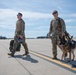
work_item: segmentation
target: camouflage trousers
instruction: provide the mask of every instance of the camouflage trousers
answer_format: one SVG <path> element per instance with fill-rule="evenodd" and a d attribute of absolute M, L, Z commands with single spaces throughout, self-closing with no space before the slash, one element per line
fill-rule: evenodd
<path fill-rule="evenodd" d="M 19 37 L 17 36 L 14 37 L 14 42 L 12 54 L 14 55 L 16 51 L 16 49 L 19 43 L 18 40 Z M 23 46 L 25 50 L 25 52 L 28 52 L 28 47 L 26 42 L 25 41 L 25 37 L 22 38 L 22 43 L 21 43 Z"/>
<path fill-rule="evenodd" d="M 52 36 L 52 48 L 53 56 L 56 57 L 57 57 L 57 47 L 59 40 L 59 36 L 62 36 L 60 35 L 54 35 L 56 36 Z"/>

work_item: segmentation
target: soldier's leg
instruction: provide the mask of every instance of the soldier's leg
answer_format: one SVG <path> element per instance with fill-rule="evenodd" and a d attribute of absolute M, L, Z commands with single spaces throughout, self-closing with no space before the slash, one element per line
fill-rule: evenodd
<path fill-rule="evenodd" d="M 16 51 L 18 44 L 18 37 L 16 35 L 14 38 L 14 42 L 13 46 L 12 55 L 14 55 Z"/>
<path fill-rule="evenodd" d="M 26 52 L 28 52 L 28 47 L 26 42 L 22 42 L 22 44 Z"/>
<path fill-rule="evenodd" d="M 54 37 L 52 39 L 52 45 L 53 55 L 56 59 L 57 57 L 57 39 L 58 38 Z"/>
<path fill-rule="evenodd" d="M 25 43 L 25 38 L 23 38 L 23 40 L 22 44 L 25 50 L 25 53 L 28 53 L 28 47 L 26 41 Z"/>
<path fill-rule="evenodd" d="M 18 39 L 16 35 L 14 38 L 13 50 L 11 51 L 12 52 L 7 54 L 11 56 L 14 57 L 15 52 L 18 45 Z"/>

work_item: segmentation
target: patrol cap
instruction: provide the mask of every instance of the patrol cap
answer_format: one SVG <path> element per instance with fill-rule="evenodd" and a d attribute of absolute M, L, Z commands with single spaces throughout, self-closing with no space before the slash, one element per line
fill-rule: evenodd
<path fill-rule="evenodd" d="M 58 13 L 57 9 L 56 11 L 55 9 L 52 14 L 54 14 Z"/>
<path fill-rule="evenodd" d="M 17 16 L 22 16 L 22 13 L 18 13 Z"/>

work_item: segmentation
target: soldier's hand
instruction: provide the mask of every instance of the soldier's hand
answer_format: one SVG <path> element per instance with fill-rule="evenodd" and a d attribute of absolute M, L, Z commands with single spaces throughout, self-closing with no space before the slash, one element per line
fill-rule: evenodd
<path fill-rule="evenodd" d="M 51 39 L 52 39 L 52 34 L 50 33 L 48 33 L 48 38 Z"/>
<path fill-rule="evenodd" d="M 48 35 L 49 40 L 50 39 L 50 35 Z"/>
<path fill-rule="evenodd" d="M 47 37 L 50 38 L 50 36 Z"/>
<path fill-rule="evenodd" d="M 22 40 L 23 36 L 22 35 L 19 36 Z"/>
<path fill-rule="evenodd" d="M 65 33 L 62 33 L 62 36 L 65 36 Z"/>
<path fill-rule="evenodd" d="M 52 36 L 47 37 L 50 39 L 52 39 Z"/>

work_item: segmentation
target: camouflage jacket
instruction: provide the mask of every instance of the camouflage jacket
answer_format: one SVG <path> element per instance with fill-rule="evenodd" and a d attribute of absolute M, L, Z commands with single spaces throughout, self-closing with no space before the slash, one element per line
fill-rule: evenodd
<path fill-rule="evenodd" d="M 66 28 L 64 20 L 58 17 L 57 19 L 53 19 L 50 24 L 49 36 L 51 33 L 52 35 L 52 36 L 61 34 L 66 31 Z M 60 24 L 59 22 L 60 20 Z"/>
<path fill-rule="evenodd" d="M 24 35 L 25 33 L 24 34 L 25 28 L 25 22 L 21 19 L 22 20 L 18 20 L 16 23 L 16 26 L 15 35 L 19 36 L 20 35 Z"/>

